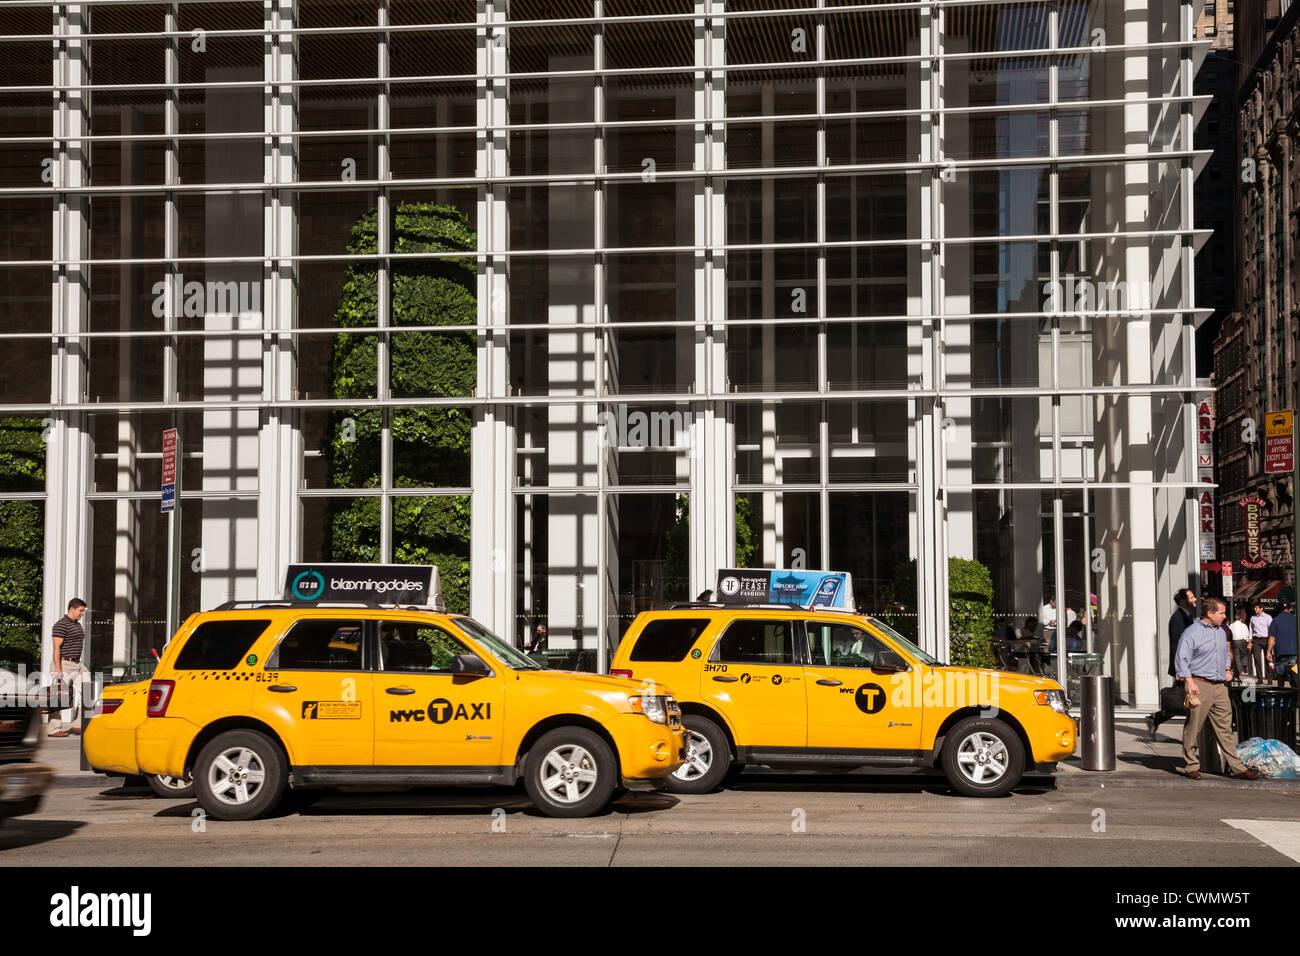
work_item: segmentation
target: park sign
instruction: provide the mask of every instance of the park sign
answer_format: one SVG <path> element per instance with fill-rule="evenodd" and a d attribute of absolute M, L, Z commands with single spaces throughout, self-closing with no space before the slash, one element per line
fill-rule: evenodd
<path fill-rule="evenodd" d="M 284 599 L 293 603 L 312 604 L 325 603 L 399 605 L 413 605 L 443 610 L 438 569 L 434 566 L 314 563 L 290 565 L 287 572 Z"/>
<path fill-rule="evenodd" d="M 803 607 L 815 606 L 854 609 L 852 578 L 848 573 L 797 569 L 727 569 L 719 571 L 714 599 L 723 604 L 788 604 Z"/>

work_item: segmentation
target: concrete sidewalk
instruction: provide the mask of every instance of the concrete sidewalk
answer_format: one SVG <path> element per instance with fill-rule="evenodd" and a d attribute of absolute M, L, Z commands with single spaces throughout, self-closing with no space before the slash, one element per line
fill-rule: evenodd
<path fill-rule="evenodd" d="M 1206 774 L 1199 782 L 1183 776 L 1182 730 L 1185 724 L 1184 718 L 1179 717 L 1164 722 L 1154 737 L 1146 728 L 1144 718 L 1117 718 L 1115 724 L 1115 744 L 1116 766 L 1115 771 L 1090 771 L 1084 769 L 1079 754 L 1058 764 L 1056 779 L 1058 788 L 1120 786 L 1128 787 L 1247 788 L 1292 791 L 1300 795 L 1300 779 L 1259 778 L 1255 780 L 1241 780 L 1215 774 Z"/>
<path fill-rule="evenodd" d="M 1115 737 L 1116 769 L 1112 771 L 1089 771 L 1084 769 L 1078 755 L 1060 763 L 1054 778 L 1057 788 L 1120 786 L 1124 787 L 1249 788 L 1292 791 L 1300 795 L 1300 779 L 1260 779 L 1249 781 L 1208 774 L 1200 781 L 1188 779 L 1182 773 L 1183 762 L 1181 736 L 1184 720 L 1178 717 L 1163 724 L 1153 740 L 1142 719 L 1117 718 Z M 113 782 L 101 775 L 80 769 L 80 737 L 75 735 L 64 738 L 45 738 L 37 760 L 55 767 L 57 786 L 112 786 L 121 784 L 121 778 L 112 778 Z M 873 774 L 879 772 L 874 769 L 862 772 Z"/>

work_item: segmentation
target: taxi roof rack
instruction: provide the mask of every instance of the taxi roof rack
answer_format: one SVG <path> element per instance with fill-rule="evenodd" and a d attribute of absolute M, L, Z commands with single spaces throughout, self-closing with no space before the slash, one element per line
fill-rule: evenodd
<path fill-rule="evenodd" d="M 787 610 L 825 612 L 859 616 L 857 611 L 853 609 L 820 605 L 804 605 L 789 603 L 732 603 L 710 602 L 674 602 L 659 610 L 722 609 L 751 610 Z"/>
<path fill-rule="evenodd" d="M 288 601 L 281 599 L 266 599 L 264 600 L 251 600 L 229 601 L 211 609 L 212 611 L 255 610 L 266 608 L 340 609 L 373 610 L 428 611 L 438 613 L 434 607 L 426 605 L 397 605 L 374 602 L 321 602 L 317 603 Z"/>

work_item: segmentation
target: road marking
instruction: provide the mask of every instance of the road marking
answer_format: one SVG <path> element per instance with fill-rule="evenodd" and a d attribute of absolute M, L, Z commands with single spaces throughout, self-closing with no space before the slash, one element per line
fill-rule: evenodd
<path fill-rule="evenodd" d="M 1223 819 L 1221 822 L 1246 832 L 1270 847 L 1295 861 L 1300 862 L 1300 821 Z"/>
<path fill-rule="evenodd" d="M 604 833 L 572 833 L 567 835 L 568 837 L 577 838 L 611 838 L 614 834 Z"/>

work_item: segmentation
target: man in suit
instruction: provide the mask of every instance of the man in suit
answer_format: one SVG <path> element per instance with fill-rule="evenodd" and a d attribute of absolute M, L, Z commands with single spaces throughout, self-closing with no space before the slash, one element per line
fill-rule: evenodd
<path fill-rule="evenodd" d="M 1195 611 L 1197 602 L 1196 594 L 1190 588 L 1182 588 L 1174 595 L 1175 609 L 1168 623 L 1169 657 L 1168 674 L 1177 685 L 1182 682 L 1176 675 L 1175 663 L 1179 642 L 1184 632 L 1196 619 Z M 1148 716 L 1146 720 L 1147 728 L 1154 737 L 1159 724 L 1179 714 L 1165 708 L 1162 703 L 1161 709 Z"/>

